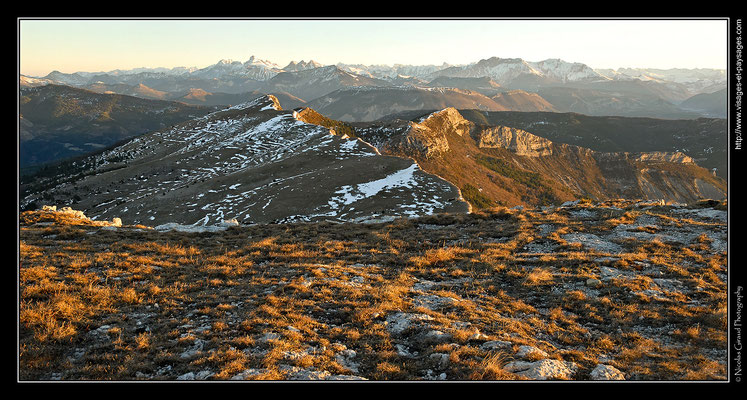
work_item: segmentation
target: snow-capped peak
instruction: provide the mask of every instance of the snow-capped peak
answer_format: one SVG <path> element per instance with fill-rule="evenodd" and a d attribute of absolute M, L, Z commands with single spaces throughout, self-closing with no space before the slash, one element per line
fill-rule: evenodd
<path fill-rule="evenodd" d="M 266 68 L 271 69 L 280 69 L 279 65 L 276 64 L 270 61 L 266 60 L 259 59 L 252 55 L 244 64 L 246 66 L 253 66 Z"/>

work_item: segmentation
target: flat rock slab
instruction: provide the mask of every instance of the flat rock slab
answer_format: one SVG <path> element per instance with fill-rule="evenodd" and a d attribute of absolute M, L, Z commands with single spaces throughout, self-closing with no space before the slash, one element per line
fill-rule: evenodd
<path fill-rule="evenodd" d="M 596 235 L 587 233 L 571 233 L 562 236 L 563 239 L 570 242 L 579 242 L 585 247 L 593 249 L 603 253 L 608 253 L 615 254 L 623 252 L 623 248 L 617 244 L 603 239 Z"/>

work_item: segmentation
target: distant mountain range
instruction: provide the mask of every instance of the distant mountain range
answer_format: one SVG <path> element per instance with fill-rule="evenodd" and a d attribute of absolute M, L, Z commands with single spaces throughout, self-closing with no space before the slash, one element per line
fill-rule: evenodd
<path fill-rule="evenodd" d="M 141 68 L 125 71 L 63 73 L 55 71 L 44 77 L 21 77 L 21 87 L 56 83 L 102 92 L 108 92 L 162 100 L 178 100 L 198 91 L 212 93 L 212 105 L 232 105 L 235 98 L 226 95 L 253 93 L 285 93 L 298 99 L 297 104 L 308 103 L 339 90 L 361 87 L 380 88 L 384 94 L 395 87 L 460 89 L 478 93 L 491 98 L 506 92 L 520 90 L 534 95 L 538 106 L 533 111 L 577 112 L 592 115 L 612 115 L 663 118 L 696 118 L 700 116 L 724 116 L 726 108 L 718 108 L 723 99 L 719 92 L 727 87 L 725 71 L 712 69 L 675 69 L 669 70 L 624 68 L 616 70 L 602 69 L 596 70 L 584 64 L 554 59 L 532 62 L 517 58 L 490 58 L 466 65 L 427 65 L 423 66 L 401 65 L 373 65 L 341 64 L 324 66 L 312 60 L 288 63 L 285 67 L 253 57 L 244 62 L 225 60 L 204 68 Z M 707 105 L 691 106 L 699 100 L 685 103 L 690 97 L 708 94 L 716 98 Z M 519 103 L 505 99 L 497 102 L 504 107 Z M 195 104 L 201 96 L 193 96 L 186 101 Z M 371 102 L 370 91 L 364 101 Z"/>

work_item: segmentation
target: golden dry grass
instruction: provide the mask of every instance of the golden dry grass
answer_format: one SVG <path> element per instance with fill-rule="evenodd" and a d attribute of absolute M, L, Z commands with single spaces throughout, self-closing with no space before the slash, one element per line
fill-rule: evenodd
<path fill-rule="evenodd" d="M 161 233 L 128 228 L 105 232 L 96 226 L 25 214 L 21 228 L 19 277 L 20 379 L 108 380 L 171 379 L 190 373 L 219 381 L 234 378 L 268 380 L 287 379 L 295 372 L 353 375 L 380 380 L 419 380 L 445 375 L 449 380 L 516 380 L 524 377 L 504 370 L 522 344 L 542 348 L 552 358 L 578 363 L 580 380 L 603 361 L 623 371 L 630 380 L 725 380 L 726 360 L 710 355 L 725 347 L 728 322 L 725 287 L 726 254 L 710 252 L 714 236 L 700 235 L 687 247 L 660 240 L 619 240 L 623 253 L 605 254 L 566 242 L 562 236 L 577 232 L 609 233 L 615 225 L 635 223 L 640 211 L 623 211 L 595 220 L 575 221 L 566 214 L 498 209 L 465 216 L 435 216 L 376 225 L 296 224 L 243 227 L 212 234 Z M 523 247 L 539 239 L 558 245 L 553 253 L 527 253 Z M 395 331 L 399 316 L 423 316 Z M 641 233 L 661 232 L 678 225 L 674 223 L 635 231 Z M 662 216 L 688 227 L 687 219 L 669 212 Z M 719 224 L 700 222 L 695 229 L 718 229 Z M 554 227 L 542 237 L 539 225 Z M 493 342 L 509 343 L 499 348 L 484 345 Z M 535 361 L 544 357 L 534 354 L 523 361 Z M 440 331 L 444 340 L 427 336 Z M 600 286 L 589 285 L 588 279 L 600 281 Z M 603 267 L 615 273 L 606 278 Z"/>

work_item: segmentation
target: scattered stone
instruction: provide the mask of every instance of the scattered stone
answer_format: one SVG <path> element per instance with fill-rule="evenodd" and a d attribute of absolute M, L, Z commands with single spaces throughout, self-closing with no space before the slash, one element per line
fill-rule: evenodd
<path fill-rule="evenodd" d="M 369 380 L 363 377 L 351 375 L 332 375 L 328 377 L 327 376 L 326 380 L 342 380 L 346 381 L 353 380 Z"/>
<path fill-rule="evenodd" d="M 416 357 L 418 353 L 416 352 L 410 352 L 410 350 L 408 347 L 401 344 L 395 344 L 395 348 L 397 349 L 397 353 L 401 356 L 405 357 L 412 358 Z"/>
<path fill-rule="evenodd" d="M 538 239 L 540 240 L 535 240 L 523 246 L 521 250 L 528 253 L 551 253 L 557 250 L 557 248 L 560 246 L 553 241 L 544 239 Z"/>
<path fill-rule="evenodd" d="M 160 376 L 164 375 L 168 373 L 173 369 L 172 365 L 167 365 L 165 366 L 160 368 L 156 371 L 156 375 Z"/>
<path fill-rule="evenodd" d="M 520 358 L 525 358 L 529 356 L 533 357 L 542 358 L 547 358 L 548 354 L 542 350 L 535 347 L 526 345 L 521 345 L 515 355 Z"/>
<path fill-rule="evenodd" d="M 335 360 L 343 367 L 349 370 L 354 373 L 358 373 L 359 364 L 352 360 L 358 355 L 354 350 L 348 349 L 343 350 L 335 356 Z"/>
<path fill-rule="evenodd" d="M 76 348 L 72 354 L 68 357 L 68 360 L 72 362 L 76 362 L 80 360 L 86 353 L 86 349 Z"/>
<path fill-rule="evenodd" d="M 258 337 L 258 341 L 263 342 L 267 342 L 271 340 L 277 340 L 281 338 L 281 335 L 277 333 L 273 332 L 268 332 L 263 334 L 259 339 Z"/>
<path fill-rule="evenodd" d="M 238 374 L 230 378 L 230 380 L 245 380 L 249 377 L 263 374 L 267 372 L 267 370 L 265 369 L 257 369 L 252 368 L 245 370 Z"/>
<path fill-rule="evenodd" d="M 512 372 L 532 380 L 566 380 L 571 379 L 572 375 L 576 372 L 577 368 L 576 364 L 572 362 L 568 362 L 551 359 L 544 359 L 542 360 L 533 362 L 519 361 L 512 362 L 504 366 L 505 371 Z"/>
<path fill-rule="evenodd" d="M 483 343 L 480 347 L 485 350 L 489 350 L 502 349 L 507 348 L 512 346 L 512 343 L 507 341 L 490 341 Z"/>
<path fill-rule="evenodd" d="M 431 330 L 422 335 L 422 340 L 427 343 L 444 343 L 450 340 L 452 336 L 439 330 Z"/>
<path fill-rule="evenodd" d="M 230 220 L 225 220 L 220 223 L 219 226 L 224 227 L 226 227 L 239 226 L 239 222 L 235 219 L 228 219 Z"/>
<path fill-rule="evenodd" d="M 441 309 L 445 307 L 453 305 L 458 302 L 456 299 L 450 297 L 446 297 L 435 295 L 423 295 L 415 298 L 413 302 L 416 307 L 423 307 L 432 310 L 436 310 Z"/>
<path fill-rule="evenodd" d="M 196 374 L 195 375 L 195 380 L 205 380 L 214 375 L 214 374 L 212 371 L 208 370 L 202 370 L 204 371 L 200 371 Z"/>
<path fill-rule="evenodd" d="M 389 316 L 386 320 L 387 329 L 392 333 L 396 335 L 402 334 L 406 330 L 415 325 L 419 325 L 423 323 L 423 321 L 429 321 L 434 319 L 426 314 L 413 314 L 400 312 Z"/>
<path fill-rule="evenodd" d="M 599 288 L 603 285 L 601 281 L 597 279 L 591 278 L 590 278 L 586 280 L 586 285 L 592 288 Z"/>
<path fill-rule="evenodd" d="M 186 373 L 177 377 L 176 380 L 180 381 L 187 380 L 195 380 L 195 375 L 193 372 L 189 372 L 187 373 Z"/>
<path fill-rule="evenodd" d="M 442 373 L 438 375 L 434 375 L 434 371 L 430 369 L 429 369 L 424 372 L 426 373 L 423 378 L 426 380 L 446 380 L 447 376 L 446 373 Z"/>
<path fill-rule="evenodd" d="M 614 254 L 623 252 L 623 248 L 617 244 L 604 240 L 597 235 L 586 233 L 571 233 L 562 236 L 563 239 L 570 242 L 579 242 L 585 247 L 590 248 L 605 253 L 610 253 Z"/>
<path fill-rule="evenodd" d="M 573 201 L 567 201 L 563 203 L 562 203 L 560 207 L 572 207 L 580 203 L 580 200 L 577 200 Z"/>
<path fill-rule="evenodd" d="M 297 360 L 298 360 L 309 355 L 308 351 L 282 351 L 283 359 L 292 361 Z"/>
<path fill-rule="evenodd" d="M 325 380 L 332 375 L 327 371 L 317 371 L 312 368 L 308 369 L 304 369 L 296 366 L 280 365 L 279 369 L 286 374 L 286 379 L 291 380 L 299 380 L 303 381 L 312 380 Z"/>
<path fill-rule="evenodd" d="M 590 374 L 591 380 L 625 380 L 624 374 L 616 368 L 609 365 L 598 364 Z"/>
<path fill-rule="evenodd" d="M 438 369 L 442 370 L 447 368 L 449 364 L 449 355 L 444 353 L 432 353 L 429 357 L 430 359 L 438 365 Z"/>
<path fill-rule="evenodd" d="M 180 354 L 180 358 L 190 358 L 194 356 L 202 351 L 204 347 L 204 341 L 199 338 L 195 340 L 193 345 L 188 349 Z"/>

